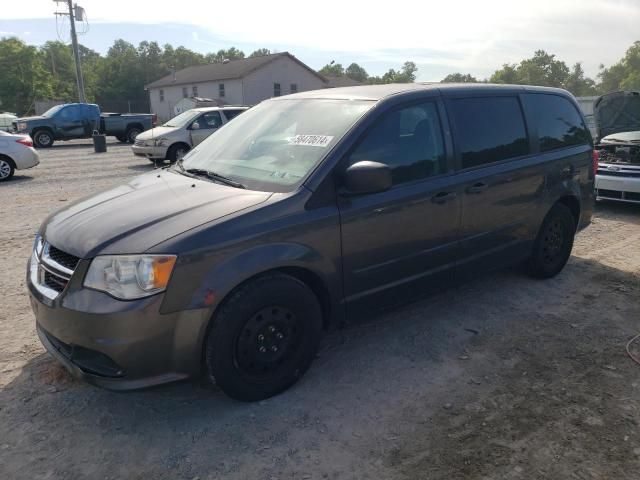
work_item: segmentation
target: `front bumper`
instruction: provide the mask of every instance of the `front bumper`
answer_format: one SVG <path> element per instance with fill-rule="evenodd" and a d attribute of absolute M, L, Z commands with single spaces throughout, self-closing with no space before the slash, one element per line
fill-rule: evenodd
<path fill-rule="evenodd" d="M 609 174 L 597 174 L 595 184 L 597 199 L 611 200 L 634 203 L 640 203 L 640 168 L 638 168 L 636 174 L 634 171 L 633 176 L 626 176 L 624 171 L 615 175 Z"/>
<path fill-rule="evenodd" d="M 150 146 L 142 146 L 134 145 L 130 148 L 132 148 L 133 155 L 145 157 L 151 159 L 164 159 L 166 158 L 168 147 Z"/>
<path fill-rule="evenodd" d="M 79 267 L 66 287 L 54 300 L 42 294 L 28 276 L 27 280 L 32 308 L 35 314 L 38 334 L 44 347 L 76 377 L 98 386 L 113 390 L 127 390 L 143 388 L 187 378 L 199 374 L 201 366 L 202 341 L 210 313 L 207 309 L 191 310 L 165 314 L 159 313 L 164 294 L 134 301 L 120 301 L 100 292 L 81 288 L 81 279 L 86 268 Z"/>

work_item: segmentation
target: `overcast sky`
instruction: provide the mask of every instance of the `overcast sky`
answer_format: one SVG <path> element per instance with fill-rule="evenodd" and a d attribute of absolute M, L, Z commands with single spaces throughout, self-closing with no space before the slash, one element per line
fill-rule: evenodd
<path fill-rule="evenodd" d="M 381 74 L 389 68 L 397 68 L 406 60 L 413 60 L 419 66 L 418 81 L 435 81 L 452 72 L 470 73 L 483 79 L 505 63 L 514 63 L 532 55 L 536 49 L 544 49 L 570 64 L 581 60 L 588 75 L 595 76 L 601 63 L 608 65 L 619 60 L 630 45 L 640 38 L 640 0 L 523 0 L 375 1 L 323 0 L 319 2 L 276 2 L 251 0 L 223 2 L 208 0 L 77 0 L 87 11 L 90 29 L 80 39 L 81 43 L 104 54 L 117 37 L 136 43 L 144 39 L 184 46 L 205 53 L 234 45 L 248 53 L 255 48 L 264 47 L 279 51 L 288 51 L 316 69 L 333 59 L 346 65 L 353 61 L 362 65 L 372 74 Z M 3 1 L 1 7 L 0 36 L 15 35 L 32 44 L 40 44 L 58 37 L 68 40 L 68 24 L 56 24 L 54 17 L 55 3 L 51 0 Z"/>

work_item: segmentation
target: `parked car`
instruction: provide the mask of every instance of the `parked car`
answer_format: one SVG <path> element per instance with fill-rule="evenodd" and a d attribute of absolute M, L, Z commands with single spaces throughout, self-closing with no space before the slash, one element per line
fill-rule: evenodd
<path fill-rule="evenodd" d="M 17 119 L 17 116 L 11 113 L 6 112 L 4 113 L 0 113 L 0 131 L 8 131 L 12 130 L 12 127 L 13 121 Z"/>
<path fill-rule="evenodd" d="M 224 107 L 208 107 L 189 110 L 178 115 L 163 125 L 138 135 L 132 149 L 134 155 L 146 157 L 151 161 L 163 161 L 167 159 L 173 162 L 181 158 L 191 149 L 200 143 L 224 124 L 250 107 L 244 106 L 226 106 Z"/>
<path fill-rule="evenodd" d="M 67 140 L 85 138 L 90 138 L 95 130 L 103 134 L 116 137 L 119 141 L 133 143 L 138 134 L 155 126 L 156 118 L 155 114 L 133 114 L 101 113 L 98 105 L 74 103 L 54 106 L 41 116 L 19 118 L 12 123 L 16 132 L 30 135 L 36 147 L 41 148 L 51 147 L 56 140 Z"/>
<path fill-rule="evenodd" d="M 575 232 L 590 223 L 594 199 L 594 170 L 591 138 L 573 96 L 564 90 L 525 86 L 406 84 L 325 89 L 266 100 L 230 122 L 173 166 L 148 173 L 54 213 L 40 227 L 28 268 L 28 285 L 40 337 L 47 350 L 77 376 L 107 388 L 126 390 L 186 378 L 205 371 L 227 395 L 249 402 L 275 395 L 295 383 L 313 362 L 323 329 L 391 305 L 402 303 L 490 269 L 525 262 L 533 277 L 546 278 L 559 274 L 570 256 Z"/>
<path fill-rule="evenodd" d="M 596 192 L 598 200 L 609 200 L 633 203 L 640 203 L 640 92 L 613 92 L 597 99 L 594 106 L 599 141 L 595 147 L 595 154 L 598 160 L 598 165 L 596 179 Z"/>
<path fill-rule="evenodd" d="M 23 135 L 15 135 L 0 130 L 0 182 L 8 181 L 12 178 L 16 170 L 29 169 L 39 164 L 39 156 L 33 147 L 32 141 L 30 137 Z"/>

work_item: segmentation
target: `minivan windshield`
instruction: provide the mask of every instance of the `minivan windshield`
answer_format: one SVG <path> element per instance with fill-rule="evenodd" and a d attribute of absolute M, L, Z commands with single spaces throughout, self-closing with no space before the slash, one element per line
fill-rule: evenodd
<path fill-rule="evenodd" d="M 173 127 L 180 128 L 184 127 L 192 120 L 202 112 L 194 110 L 188 110 L 178 115 L 167 122 L 162 126 L 167 127 Z"/>
<path fill-rule="evenodd" d="M 264 102 L 248 110 L 210 136 L 183 159 L 184 170 L 203 170 L 224 176 L 251 189 L 276 192 L 287 192 L 297 187 L 355 122 L 374 105 L 373 101 L 321 99 L 278 99 Z"/>

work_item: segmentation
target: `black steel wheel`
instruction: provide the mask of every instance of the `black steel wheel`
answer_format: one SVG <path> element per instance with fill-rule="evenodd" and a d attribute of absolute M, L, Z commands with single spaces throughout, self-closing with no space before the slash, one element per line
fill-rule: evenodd
<path fill-rule="evenodd" d="M 293 277 L 279 273 L 275 273 L 259 277 L 239 287 L 221 307 L 216 314 L 205 344 L 205 359 L 210 378 L 230 397 L 243 401 L 256 401 L 271 397 L 287 389 L 303 375 L 314 359 L 322 332 L 322 314 L 317 298 L 307 285 Z"/>
<path fill-rule="evenodd" d="M 572 250 L 576 228 L 575 220 L 572 213 L 565 205 L 559 203 L 554 205 L 545 218 L 534 243 L 532 254 L 528 262 L 531 275 L 537 278 L 549 278 L 555 276 L 563 269 L 569 258 Z"/>
<path fill-rule="evenodd" d="M 131 144 L 134 144 L 137 137 L 141 132 L 142 134 L 142 129 L 141 129 L 137 127 L 131 127 L 125 132 L 126 141 Z"/>

